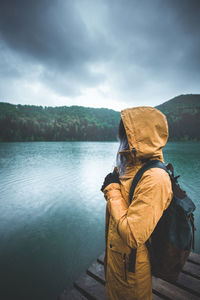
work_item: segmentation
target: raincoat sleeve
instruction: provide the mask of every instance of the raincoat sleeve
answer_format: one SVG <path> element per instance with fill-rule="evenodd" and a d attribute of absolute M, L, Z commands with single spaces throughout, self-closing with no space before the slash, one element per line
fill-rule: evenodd
<path fill-rule="evenodd" d="M 136 248 L 145 243 L 150 236 L 163 213 L 163 212 L 168 206 L 172 198 L 172 191 L 170 178 L 166 172 L 162 169 L 154 168 L 145 172 L 136 188 L 131 205 L 128 207 L 125 200 L 123 199 L 120 188 L 120 184 L 112 183 L 105 190 L 109 209 L 112 216 L 117 224 L 118 232 L 119 234 L 126 244 L 132 248 Z"/>

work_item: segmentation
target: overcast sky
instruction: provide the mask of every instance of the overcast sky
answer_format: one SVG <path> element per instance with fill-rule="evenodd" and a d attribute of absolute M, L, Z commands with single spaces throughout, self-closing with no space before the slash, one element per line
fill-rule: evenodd
<path fill-rule="evenodd" d="M 143 105 L 155 106 L 180 94 L 193 93 L 200 93 L 200 0 L 73 0 L 0 0 L 0 101 L 13 103 L 55 106 L 66 105 L 80 105 L 94 107 L 106 107 L 118 110 L 128 107 Z"/>

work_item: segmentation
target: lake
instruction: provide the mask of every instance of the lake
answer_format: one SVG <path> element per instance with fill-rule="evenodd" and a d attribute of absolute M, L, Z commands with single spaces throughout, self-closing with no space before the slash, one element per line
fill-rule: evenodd
<path fill-rule="evenodd" d="M 0 298 L 5 300 L 12 299 L 47 300 L 55 299 L 65 287 L 70 288 L 73 282 L 104 249 L 104 239 L 105 201 L 100 190 L 105 175 L 113 169 L 115 162 L 115 157 L 118 147 L 118 142 L 36 142 L 32 143 L 0 143 L 0 269 L 1 281 Z M 195 219 L 196 230 L 195 237 L 195 252 L 200 252 L 200 143 L 187 142 L 183 143 L 171 142 L 164 149 L 165 162 L 172 162 L 175 168 L 175 174 L 181 174 L 179 182 L 196 204 Z"/>

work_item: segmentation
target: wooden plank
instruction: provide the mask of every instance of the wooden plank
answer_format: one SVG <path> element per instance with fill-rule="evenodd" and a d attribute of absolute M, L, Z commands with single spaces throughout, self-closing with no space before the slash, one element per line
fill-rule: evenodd
<path fill-rule="evenodd" d="M 192 262 L 196 264 L 199 264 L 200 266 L 200 254 L 195 253 L 191 252 L 189 256 L 188 261 Z"/>
<path fill-rule="evenodd" d="M 58 298 L 58 300 L 87 300 L 87 298 L 82 295 L 77 289 L 73 288 L 73 289 L 68 291 L 64 290 L 64 291 Z"/>
<path fill-rule="evenodd" d="M 200 279 L 200 265 L 192 263 L 187 261 L 184 266 L 183 271 L 184 272 L 191 275 L 192 276 L 198 279 Z"/>
<path fill-rule="evenodd" d="M 168 299 L 175 300 L 189 300 L 187 299 L 194 300 L 198 300 L 200 299 L 199 296 L 193 294 L 187 291 L 181 289 L 181 288 L 174 285 L 170 283 L 158 278 L 152 277 L 152 287 L 154 292 L 162 297 L 162 296 Z"/>
<path fill-rule="evenodd" d="M 97 259 L 98 262 L 104 265 L 104 260 L 105 252 L 103 252 Z"/>
<path fill-rule="evenodd" d="M 188 260 L 194 263 L 195 264 L 196 264 L 200 265 L 200 254 L 199 254 L 192 252 L 191 252 L 188 258 Z"/>
<path fill-rule="evenodd" d="M 176 285 L 177 285 L 182 288 L 187 290 L 188 291 L 197 295 L 200 296 L 200 280 L 197 279 L 192 277 L 189 275 L 182 273 L 180 273 L 179 277 L 176 283 Z"/>
<path fill-rule="evenodd" d="M 194 263 L 195 264 L 196 264 L 200 265 L 200 254 L 199 254 L 192 252 L 191 252 L 188 258 L 188 261 L 190 261 Z"/>
<path fill-rule="evenodd" d="M 100 263 L 96 261 L 94 262 L 93 262 L 91 266 L 88 268 L 87 273 L 94 278 L 100 282 L 105 285 L 105 281 L 104 266 Z"/>
<path fill-rule="evenodd" d="M 88 299 L 93 300 L 105 300 L 106 298 L 104 285 L 90 276 L 86 274 L 83 274 L 74 282 L 74 286 Z"/>

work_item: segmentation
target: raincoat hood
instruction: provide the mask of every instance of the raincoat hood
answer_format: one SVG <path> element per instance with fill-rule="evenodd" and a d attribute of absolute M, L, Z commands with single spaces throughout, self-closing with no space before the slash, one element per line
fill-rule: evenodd
<path fill-rule="evenodd" d="M 146 159 L 156 157 L 162 159 L 162 148 L 165 146 L 168 139 L 168 124 L 165 115 L 155 108 L 151 107 L 137 107 L 133 108 L 129 108 L 121 111 L 121 116 L 126 132 L 130 150 L 132 155 L 140 159 Z"/>

